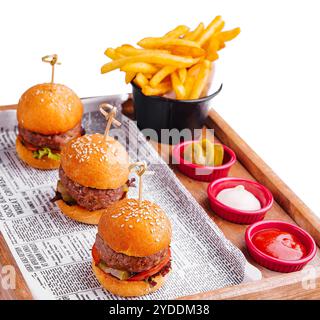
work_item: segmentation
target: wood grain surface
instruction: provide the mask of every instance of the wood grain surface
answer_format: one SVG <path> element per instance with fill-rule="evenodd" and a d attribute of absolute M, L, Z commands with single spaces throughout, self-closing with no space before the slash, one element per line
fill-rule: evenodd
<path fill-rule="evenodd" d="M 263 276 L 263 280 L 230 287 L 186 297 L 183 299 L 315 299 L 320 298 L 320 262 L 319 249 L 316 256 L 310 264 L 316 280 L 306 289 L 303 285 L 306 275 L 304 271 L 288 274 L 275 273 L 256 264 L 249 256 L 244 241 L 244 234 L 247 226 L 234 224 L 224 220 L 215 215 L 210 208 L 206 191 L 208 183 L 200 182 L 188 178 L 172 167 L 178 177 L 205 210 L 209 216 L 219 227 L 227 238 L 242 251 L 249 261 L 261 271 Z M 227 145 L 235 151 L 238 160 L 231 170 L 229 176 L 249 178 L 258 181 L 268 187 L 272 192 L 276 200 L 272 209 L 266 214 L 266 219 L 276 219 L 296 223 L 311 233 L 319 246 L 320 242 L 320 221 L 312 212 L 281 180 L 265 163 L 237 134 L 215 111 L 211 111 L 207 124 L 209 128 L 214 128 L 216 137 L 214 139 Z M 7 247 L 1 234 L 0 239 L 0 268 L 5 265 L 15 265 L 17 272 L 17 285 L 15 290 L 3 290 L 0 285 L 0 299 L 32 299 L 31 294 Z M 166 157 L 171 154 L 171 146 L 161 145 L 151 142 L 160 154 Z M 0 107 L 0 110 L 16 109 L 15 104 L 10 106 Z M 132 105 L 129 101 L 126 106 L 132 113 Z"/>

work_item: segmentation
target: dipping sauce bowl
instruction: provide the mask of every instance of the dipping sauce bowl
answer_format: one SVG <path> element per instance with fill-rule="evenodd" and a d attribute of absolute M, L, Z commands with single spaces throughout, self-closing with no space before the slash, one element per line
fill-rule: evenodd
<path fill-rule="evenodd" d="M 178 144 L 174 147 L 172 154 L 174 162 L 172 163 L 176 164 L 180 172 L 193 179 L 206 182 L 210 182 L 227 176 L 231 167 L 233 166 L 236 161 L 236 156 L 234 152 L 229 148 L 223 144 L 224 151 L 224 155 L 223 164 L 220 166 L 205 166 L 192 163 L 184 159 L 184 149 L 190 144 L 194 143 L 199 141 L 189 141 Z"/>
<path fill-rule="evenodd" d="M 258 222 L 248 227 L 245 234 L 245 239 L 248 251 L 252 258 L 259 264 L 271 270 L 284 273 L 293 272 L 301 270 L 305 265 L 313 259 L 316 253 L 317 248 L 315 242 L 311 236 L 305 231 L 301 228 L 293 224 L 281 221 L 271 220 L 269 221 L 264 221 Z M 300 243 L 304 246 L 306 254 L 300 259 L 298 260 L 285 260 L 279 259 L 265 253 L 258 249 L 253 240 L 254 237 L 257 232 L 267 230 L 271 230 L 276 229 L 289 233 L 299 240 Z"/>
<path fill-rule="evenodd" d="M 267 188 L 260 184 L 251 180 L 239 178 L 227 177 L 215 181 L 209 184 L 207 191 L 208 196 L 212 210 L 219 216 L 226 220 L 239 224 L 251 224 L 258 221 L 262 220 L 267 212 L 271 209 L 273 202 L 273 197 L 271 193 Z M 223 190 L 229 188 L 233 188 L 239 185 L 244 186 L 246 190 L 250 192 L 257 198 L 261 205 L 261 209 L 253 211 L 249 211 L 239 210 L 228 206 L 224 204 L 217 199 L 218 194 Z"/>

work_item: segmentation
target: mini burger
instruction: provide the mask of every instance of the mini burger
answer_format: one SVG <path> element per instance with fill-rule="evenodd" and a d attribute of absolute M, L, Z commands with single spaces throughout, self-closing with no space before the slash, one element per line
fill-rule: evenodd
<path fill-rule="evenodd" d="M 164 283 L 165 279 L 171 268 L 171 256 L 170 252 L 171 232 L 171 225 L 169 219 L 158 205 L 146 200 L 141 201 L 125 198 L 114 205 L 102 216 L 98 225 L 98 231 L 95 243 L 92 249 L 93 260 L 92 265 L 93 271 L 99 281 L 103 287 L 112 293 L 124 297 L 145 295 L 155 291 L 161 287 Z"/>
<path fill-rule="evenodd" d="M 64 147 L 61 154 L 61 165 L 59 169 L 59 180 L 57 186 L 56 195 L 53 200 L 65 215 L 77 221 L 89 224 L 98 224 L 100 218 L 102 214 L 109 205 L 124 198 L 126 196 L 129 186 L 133 185 L 133 179 L 128 181 L 129 169 L 128 155 L 124 147 L 117 141 L 111 137 L 98 134 L 85 135 L 68 142 Z"/>
<path fill-rule="evenodd" d="M 69 141 L 84 134 L 81 124 L 81 120 L 83 113 L 83 105 L 77 95 L 70 89 L 64 85 L 53 83 L 44 83 L 32 87 L 25 92 L 20 99 L 17 107 L 18 135 L 16 142 L 16 151 L 21 160 L 34 168 L 43 169 L 55 169 L 59 168 L 61 147 Z"/>

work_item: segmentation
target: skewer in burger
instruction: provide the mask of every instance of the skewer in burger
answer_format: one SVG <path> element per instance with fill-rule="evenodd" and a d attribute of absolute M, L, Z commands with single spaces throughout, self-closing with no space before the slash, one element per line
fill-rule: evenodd
<path fill-rule="evenodd" d="M 170 251 L 171 233 L 171 225 L 168 218 L 159 206 L 147 200 L 124 199 L 111 206 L 108 210 L 101 218 L 98 227 L 98 231 L 95 243 L 92 249 L 93 260 L 92 265 L 93 271 L 101 285 L 106 289 L 112 293 L 124 297 L 145 295 L 155 291 L 161 287 L 164 283 L 167 275 L 171 268 L 171 255 Z"/>
<path fill-rule="evenodd" d="M 17 108 L 18 132 L 16 143 L 16 150 L 20 159 L 32 167 L 40 169 L 55 169 L 59 168 L 60 162 L 60 155 L 62 146 L 71 140 L 82 135 L 85 132 L 81 126 L 81 120 L 83 113 L 83 106 L 81 101 L 77 95 L 70 89 L 64 85 L 53 83 L 53 74 L 52 76 L 52 82 L 35 85 L 27 90 L 20 98 Z M 43 61 L 51 63 L 53 67 L 57 60 L 57 55 L 44 57 Z"/>
<path fill-rule="evenodd" d="M 62 212 L 67 216 L 82 223 L 93 224 L 98 224 L 100 218 L 102 214 L 109 205 L 124 198 L 126 196 L 129 186 L 133 185 L 133 179 L 128 181 L 129 169 L 128 155 L 124 147 L 117 141 L 111 137 L 97 133 L 95 134 L 88 134 L 68 142 L 63 149 L 61 155 L 61 165 L 59 169 L 59 180 L 57 185 L 56 196 L 52 201 L 56 203 Z"/>

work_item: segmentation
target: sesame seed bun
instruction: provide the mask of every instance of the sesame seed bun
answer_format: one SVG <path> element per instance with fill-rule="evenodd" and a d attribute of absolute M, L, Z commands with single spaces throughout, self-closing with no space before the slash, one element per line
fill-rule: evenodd
<path fill-rule="evenodd" d="M 55 202 L 58 206 L 62 213 L 68 217 L 79 222 L 87 224 L 96 225 L 98 224 L 100 219 L 102 215 L 105 211 L 105 209 L 96 210 L 94 211 L 90 211 L 78 205 L 73 205 L 71 206 L 67 204 L 62 200 L 59 200 Z"/>
<path fill-rule="evenodd" d="M 66 175 L 75 182 L 83 186 L 99 189 L 116 189 L 122 186 L 127 182 L 129 173 L 129 164 L 128 155 L 124 147 L 117 141 L 110 137 L 105 137 L 101 134 L 92 134 L 90 135 L 85 135 L 70 141 L 63 148 L 61 156 L 61 165 Z"/>
<path fill-rule="evenodd" d="M 164 276 L 158 275 L 152 279 L 157 283 L 155 286 L 151 286 L 148 282 L 144 281 L 131 281 L 119 280 L 111 275 L 104 272 L 99 268 L 92 261 L 92 268 L 95 275 L 103 287 L 112 293 L 120 296 L 127 297 L 142 296 L 153 292 L 159 289 L 164 283 L 166 279 L 167 275 L 163 277 Z"/>
<path fill-rule="evenodd" d="M 62 84 L 48 83 L 36 85 L 28 89 L 20 98 L 17 109 L 17 117 L 19 125 L 20 126 L 30 131 L 40 133 L 46 135 L 51 135 L 63 133 L 75 127 L 81 120 L 83 112 L 83 106 L 81 101 L 77 95 L 70 89 Z"/>
<path fill-rule="evenodd" d="M 167 216 L 158 205 L 144 199 L 139 206 L 139 200 L 133 199 L 123 199 L 107 208 L 105 214 L 103 214 L 98 225 L 98 233 L 108 246 L 115 251 L 129 256 L 142 257 L 152 255 L 160 251 L 169 247 L 171 240 L 171 224 Z"/>
<path fill-rule="evenodd" d="M 60 164 L 60 160 L 54 160 L 47 157 L 43 157 L 42 159 L 38 159 L 34 158 L 33 153 L 33 152 L 28 149 L 21 143 L 20 139 L 16 138 L 16 151 L 20 159 L 27 164 L 32 167 L 43 170 L 50 170 L 59 168 Z"/>

